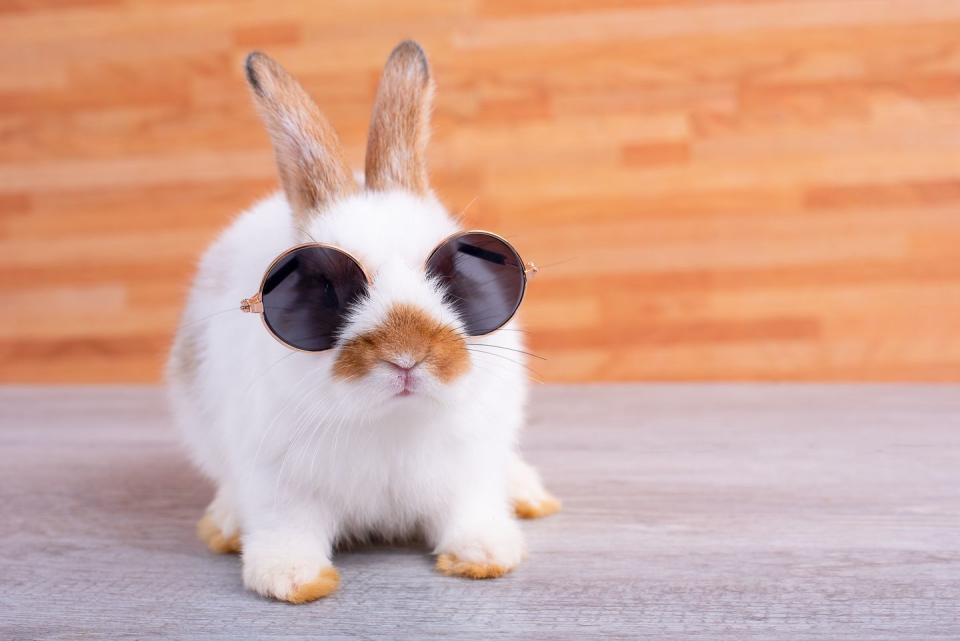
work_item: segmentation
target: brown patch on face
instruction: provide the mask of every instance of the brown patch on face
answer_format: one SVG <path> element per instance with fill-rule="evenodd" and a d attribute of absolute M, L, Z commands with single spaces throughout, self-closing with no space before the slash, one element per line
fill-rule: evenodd
<path fill-rule="evenodd" d="M 375 329 L 350 340 L 341 348 L 333 369 L 334 375 L 344 379 L 365 376 L 380 362 L 406 356 L 428 368 L 441 382 L 448 383 L 465 373 L 469 368 L 469 358 L 464 340 L 451 328 L 434 321 L 424 312 L 412 305 L 402 304 L 391 308 L 384 323 Z"/>
<path fill-rule="evenodd" d="M 246 60 L 246 75 L 259 111 L 270 135 L 275 152 L 281 181 L 288 200 L 302 224 L 307 216 L 340 196 L 347 195 L 355 189 L 355 183 L 344 159 L 339 140 L 332 127 L 300 84 L 277 62 L 260 52 L 252 52 Z"/>
<path fill-rule="evenodd" d="M 428 190 L 428 178 L 426 164 L 426 148 L 429 136 L 429 116 L 434 90 L 434 86 L 426 56 L 418 44 L 412 41 L 404 41 L 395 48 L 387 61 L 378 89 L 369 130 L 365 169 L 365 184 L 368 189 L 377 190 L 400 188 L 424 195 Z"/>

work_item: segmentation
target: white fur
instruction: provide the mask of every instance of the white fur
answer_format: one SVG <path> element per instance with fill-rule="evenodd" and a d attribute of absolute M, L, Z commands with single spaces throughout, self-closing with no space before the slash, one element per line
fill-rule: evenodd
<path fill-rule="evenodd" d="M 373 278 L 369 298 L 359 304 L 342 334 L 345 340 L 378 326 L 390 306 L 400 302 L 414 304 L 440 322 L 457 326 L 456 316 L 424 273 L 423 265 L 431 250 L 458 227 L 436 199 L 399 191 L 380 193 L 359 191 L 312 218 L 307 230 L 298 230 L 284 195 L 275 194 L 244 213 L 216 240 L 203 257 L 187 303 L 169 367 L 170 396 L 177 423 L 194 461 L 218 486 L 218 495 L 208 512 L 225 534 L 242 533 L 245 584 L 260 593 L 282 598 L 328 565 L 335 542 L 369 537 L 404 538 L 420 534 L 437 553 L 451 553 L 464 560 L 514 567 L 524 554 L 524 541 L 510 509 L 511 493 L 525 498 L 546 496 L 538 476 L 516 456 L 517 433 L 524 419 L 527 383 L 516 320 L 490 335 L 466 339 L 471 346 L 469 372 L 446 385 L 425 371 L 416 370 L 415 394 L 397 398 L 398 374 L 385 364 L 359 380 L 336 380 L 330 372 L 339 348 L 319 353 L 294 352 L 273 339 L 256 315 L 239 312 L 239 300 L 255 293 L 267 266 L 276 255 L 307 238 L 336 245 L 355 255 Z M 187 348 L 196 354 L 195 376 L 185 376 Z"/>

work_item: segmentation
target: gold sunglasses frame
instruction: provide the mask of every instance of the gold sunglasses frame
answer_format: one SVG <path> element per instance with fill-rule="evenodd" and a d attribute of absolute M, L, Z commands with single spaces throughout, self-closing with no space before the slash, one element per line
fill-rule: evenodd
<path fill-rule="evenodd" d="M 308 247 L 318 247 L 332 249 L 345 255 L 353 261 L 360 269 L 368 286 L 372 285 L 372 280 L 366 268 L 358 258 L 347 250 L 332 244 L 319 242 L 306 242 L 289 248 L 274 258 L 265 270 L 258 289 L 254 295 L 243 299 L 240 304 L 240 312 L 258 314 L 269 334 L 284 346 L 297 351 L 313 353 L 329 350 L 305 350 L 289 343 L 280 338 L 267 322 L 263 304 L 263 290 L 269 275 L 279 262 L 292 253 Z M 524 262 L 521 255 L 511 243 L 498 234 L 484 230 L 467 230 L 453 233 L 441 240 L 431 252 L 425 261 L 423 266 L 426 271 L 435 253 L 453 239 L 472 234 L 479 234 L 491 237 L 505 244 L 517 258 L 522 269 L 522 283 L 518 303 L 510 316 L 494 329 L 484 333 L 470 336 L 483 336 L 497 331 L 512 320 L 516 314 L 525 296 L 528 281 L 540 271 L 534 262 Z"/>

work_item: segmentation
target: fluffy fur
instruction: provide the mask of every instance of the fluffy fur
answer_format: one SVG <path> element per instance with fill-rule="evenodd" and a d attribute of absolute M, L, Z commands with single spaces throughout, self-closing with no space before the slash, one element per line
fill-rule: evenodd
<path fill-rule="evenodd" d="M 496 577 L 515 567 L 525 554 L 524 540 L 513 514 L 540 516 L 558 508 L 533 469 L 517 455 L 517 433 L 523 423 L 527 386 L 517 320 L 490 335 L 474 338 L 462 334 L 456 314 L 423 269 L 430 250 L 459 227 L 425 185 L 423 154 L 432 84 L 426 59 L 416 43 L 401 43 L 387 63 L 373 118 L 365 189 L 343 183 L 346 175 L 335 134 L 294 79 L 263 53 L 248 58 L 248 78 L 274 144 L 285 193 L 271 196 L 243 214 L 214 242 L 202 259 L 168 363 L 171 406 L 193 461 L 219 488 L 198 530 L 214 552 L 242 551 L 244 585 L 263 595 L 297 603 L 332 593 L 340 580 L 330 562 L 338 542 L 371 538 L 424 538 L 438 556 L 440 572 L 476 578 Z M 368 295 L 355 306 L 335 348 L 318 354 L 292 351 L 272 338 L 256 315 L 239 313 L 238 301 L 255 293 L 267 264 L 281 252 L 307 239 L 334 244 L 357 256 L 373 280 Z M 408 375 L 399 370 L 421 361 Z"/>

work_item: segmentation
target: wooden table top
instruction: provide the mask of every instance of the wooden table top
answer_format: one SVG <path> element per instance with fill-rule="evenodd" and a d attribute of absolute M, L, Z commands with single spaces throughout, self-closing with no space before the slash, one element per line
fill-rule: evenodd
<path fill-rule="evenodd" d="M 960 386 L 751 385 L 623 385 L 537 388 L 523 448 L 566 505 L 561 515 L 524 524 L 531 552 L 525 564 L 503 580 L 480 582 L 438 576 L 425 550 L 375 547 L 337 553 L 343 587 L 330 598 L 301 607 L 270 602 L 242 589 L 238 558 L 211 555 L 194 536 L 194 526 L 212 490 L 192 471 L 177 444 L 158 388 L 0 388 L 0 639 L 150 638 L 209 639 L 384 638 L 582 639 L 601 638 L 799 639 L 960 639 Z"/>

